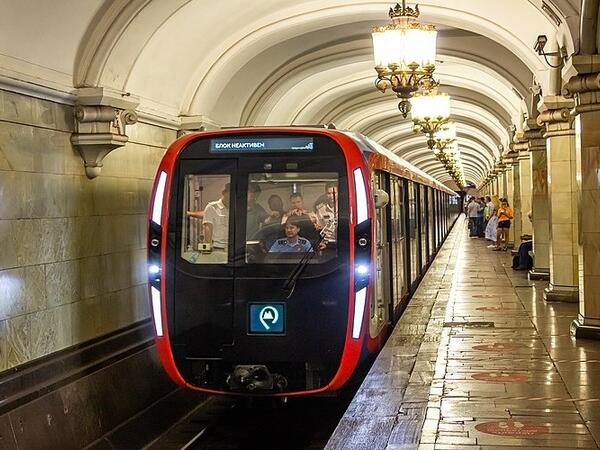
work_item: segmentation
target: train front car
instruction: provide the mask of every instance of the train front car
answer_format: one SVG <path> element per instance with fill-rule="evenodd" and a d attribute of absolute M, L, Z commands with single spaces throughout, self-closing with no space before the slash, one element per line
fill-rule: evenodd
<path fill-rule="evenodd" d="M 312 129 L 238 129 L 184 136 L 170 147 L 159 167 L 150 208 L 149 247 L 150 294 L 155 325 L 157 347 L 168 374 L 181 385 L 211 393 L 278 395 L 303 395 L 339 389 L 350 378 L 360 358 L 364 339 L 370 273 L 372 218 L 373 207 L 364 157 L 352 139 L 336 131 Z"/>

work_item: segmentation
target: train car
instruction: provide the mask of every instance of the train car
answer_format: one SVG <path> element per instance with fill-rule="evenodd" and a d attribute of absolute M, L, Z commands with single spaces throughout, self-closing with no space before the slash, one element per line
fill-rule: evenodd
<path fill-rule="evenodd" d="M 176 382 L 191 389 L 214 394 L 292 396 L 324 393 L 338 390 L 351 378 L 361 360 L 378 352 L 459 212 L 457 194 L 365 136 L 333 129 L 284 127 L 231 129 L 185 135 L 171 145 L 160 164 L 153 188 L 149 211 L 148 258 L 150 300 L 155 327 L 157 348 L 167 373 Z"/>

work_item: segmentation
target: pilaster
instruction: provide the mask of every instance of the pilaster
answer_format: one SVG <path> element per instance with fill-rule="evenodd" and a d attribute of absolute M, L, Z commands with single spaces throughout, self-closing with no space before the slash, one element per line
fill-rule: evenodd
<path fill-rule="evenodd" d="M 550 221 L 550 284 L 544 291 L 545 301 L 579 302 L 578 277 L 578 236 L 576 162 L 574 119 L 570 112 L 574 105 L 574 100 L 558 96 L 544 97 L 544 110 L 538 118 L 538 123 L 544 127 L 543 133 L 547 144 L 548 194 Z"/>
<path fill-rule="evenodd" d="M 531 220 L 533 241 L 534 267 L 529 273 L 529 280 L 550 280 L 549 265 L 549 220 L 547 170 L 546 142 L 542 134 L 542 129 L 535 119 L 528 119 L 527 124 L 527 130 L 523 136 L 527 140 L 530 158 L 531 190 Z M 527 218 L 522 220 L 530 220 Z"/>
<path fill-rule="evenodd" d="M 512 196 L 508 197 L 509 202 L 512 206 L 514 211 L 513 225 L 509 231 L 509 242 L 512 242 L 514 247 L 518 247 L 520 244 L 520 236 L 522 235 L 521 210 L 520 181 L 520 165 L 518 159 L 518 153 L 513 151 L 508 155 L 511 156 L 510 164 L 512 168 Z"/>
<path fill-rule="evenodd" d="M 571 327 L 571 332 L 577 337 L 593 338 L 600 339 L 600 176 L 600 98 L 600 66 L 597 55 L 588 55 L 580 57 L 574 57 L 571 63 L 577 70 L 578 74 L 569 80 L 563 91 L 566 97 L 575 99 L 575 135 L 576 172 L 578 199 L 578 233 L 579 305 L 579 315 Z"/>

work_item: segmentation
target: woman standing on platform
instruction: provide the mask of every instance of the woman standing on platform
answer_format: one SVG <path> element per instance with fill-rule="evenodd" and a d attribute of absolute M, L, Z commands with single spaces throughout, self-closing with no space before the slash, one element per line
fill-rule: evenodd
<path fill-rule="evenodd" d="M 498 219 L 498 223 L 497 236 L 496 247 L 492 250 L 497 251 L 506 250 L 506 241 L 508 237 L 507 235 L 511 225 L 511 221 L 514 215 L 513 210 L 509 205 L 507 198 L 501 198 L 501 205 L 497 213 Z"/>
<path fill-rule="evenodd" d="M 497 195 L 494 195 L 488 202 L 486 206 L 486 219 L 487 223 L 485 233 L 485 239 L 496 243 L 497 237 L 498 219 L 497 212 L 499 208 L 499 200 Z M 492 245 L 488 248 L 495 247 L 495 245 Z"/>

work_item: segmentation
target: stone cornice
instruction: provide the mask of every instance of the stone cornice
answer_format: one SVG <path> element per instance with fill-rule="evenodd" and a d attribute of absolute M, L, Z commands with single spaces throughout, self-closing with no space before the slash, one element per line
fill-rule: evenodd
<path fill-rule="evenodd" d="M 567 98 L 575 98 L 576 104 L 573 112 L 574 116 L 585 112 L 600 111 L 600 72 L 595 73 L 585 73 L 574 76 L 570 78 L 563 88 L 563 96 Z"/>
<path fill-rule="evenodd" d="M 537 123 L 543 127 L 543 138 L 549 138 L 559 136 L 575 135 L 574 124 L 574 116 L 570 113 L 575 105 L 574 99 L 570 99 L 560 96 L 546 96 L 543 105 L 546 109 L 541 112 L 537 119 Z"/>

